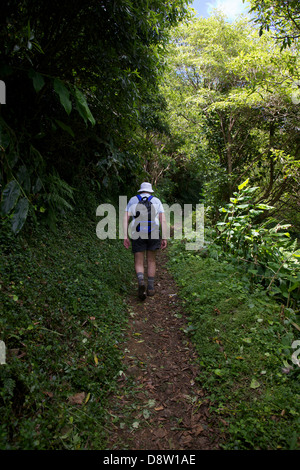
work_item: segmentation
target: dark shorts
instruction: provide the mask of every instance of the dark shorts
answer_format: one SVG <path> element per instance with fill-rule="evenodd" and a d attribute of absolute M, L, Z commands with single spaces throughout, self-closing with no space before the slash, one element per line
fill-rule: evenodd
<path fill-rule="evenodd" d="M 152 239 L 151 238 L 147 239 L 137 238 L 139 239 L 133 239 L 131 240 L 132 244 L 132 253 L 134 253 L 146 251 L 154 251 L 160 249 L 161 244 L 161 240 L 160 238 Z"/>

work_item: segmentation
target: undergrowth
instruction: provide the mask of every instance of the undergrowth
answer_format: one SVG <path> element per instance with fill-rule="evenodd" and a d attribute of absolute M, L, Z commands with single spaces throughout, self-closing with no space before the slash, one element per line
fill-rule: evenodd
<path fill-rule="evenodd" d="M 59 225 L 55 234 L 43 226 L 29 227 L 17 237 L 4 228 L 1 237 L 1 285 L 0 338 L 6 345 L 6 364 L 0 365 L 0 449 L 98 449 L 105 448 L 106 431 L 103 427 L 106 400 L 120 369 L 121 353 L 117 344 L 122 340 L 127 319 L 127 310 L 124 298 L 132 270 L 131 254 L 121 248 L 121 241 L 113 240 L 100 241 L 96 236 L 96 221 L 81 214 L 67 216 Z"/>
<path fill-rule="evenodd" d="M 225 449 L 265 449 L 297 449 L 299 445 L 298 437 L 300 433 L 299 380 L 300 367 L 292 361 L 292 355 L 299 355 L 299 319 L 291 308 L 285 308 L 267 295 L 266 290 L 258 284 L 253 286 L 251 277 L 243 270 L 226 261 L 218 261 L 209 257 L 202 257 L 201 253 L 186 251 L 183 243 L 173 242 L 169 249 L 169 267 L 180 288 L 180 294 L 189 320 L 186 333 L 190 335 L 198 353 L 200 368 L 199 382 L 208 392 L 212 405 L 212 409 L 219 417 L 220 426 L 226 437 Z"/>

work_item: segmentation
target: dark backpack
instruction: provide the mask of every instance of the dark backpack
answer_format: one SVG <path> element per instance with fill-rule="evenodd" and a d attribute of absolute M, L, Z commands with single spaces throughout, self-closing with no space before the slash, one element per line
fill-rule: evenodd
<path fill-rule="evenodd" d="M 138 205 L 142 204 L 146 209 L 143 213 L 143 215 L 145 211 L 145 218 L 141 220 L 138 220 L 135 225 L 135 229 L 137 232 L 146 233 L 150 234 L 152 232 L 155 225 L 155 220 L 153 220 L 153 211 L 152 207 L 154 207 L 150 200 L 154 197 L 152 195 L 148 197 L 144 196 L 143 199 L 138 193 L 137 197 L 139 201 Z M 136 213 L 135 218 L 138 218 L 140 215 L 140 211 L 137 210 Z"/>

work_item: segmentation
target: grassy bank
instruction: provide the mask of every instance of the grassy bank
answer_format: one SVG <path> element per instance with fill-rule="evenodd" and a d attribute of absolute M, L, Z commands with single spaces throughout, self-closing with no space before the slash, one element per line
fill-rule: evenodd
<path fill-rule="evenodd" d="M 95 234 L 96 222 L 83 216 L 72 214 L 60 223 L 55 234 L 44 227 L 29 227 L 17 238 L 3 230 L 1 244 L 1 287 L 0 338 L 6 345 L 6 364 L 0 366 L 0 449 L 101 449 L 105 444 L 105 430 L 103 426 L 103 416 L 107 394 L 114 385 L 114 380 L 120 369 L 120 353 L 118 343 L 123 335 L 127 317 L 126 305 L 123 300 L 129 285 L 128 280 L 132 274 L 132 254 L 124 250 L 120 241 L 100 241 Z"/>
<path fill-rule="evenodd" d="M 299 320 L 291 309 L 285 308 L 268 297 L 262 287 L 252 285 L 250 277 L 245 275 L 227 262 L 220 262 L 208 257 L 204 259 L 197 253 L 186 251 L 182 243 L 173 243 L 169 250 L 169 267 L 180 288 L 180 294 L 190 320 L 187 331 L 197 349 L 201 371 L 199 378 L 200 383 L 208 391 L 212 404 L 212 409 L 219 415 L 221 427 L 227 436 L 226 449 L 296 449 L 299 445 L 300 423 L 299 390 L 299 376 L 300 368 L 292 362 L 291 355 L 297 351 L 291 347 L 293 342 L 300 339 L 300 333 L 295 326 Z"/>

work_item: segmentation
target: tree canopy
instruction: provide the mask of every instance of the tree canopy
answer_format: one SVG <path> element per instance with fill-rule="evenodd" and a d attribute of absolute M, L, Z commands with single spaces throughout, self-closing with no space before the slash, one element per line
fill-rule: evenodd
<path fill-rule="evenodd" d="M 206 188 L 206 203 L 229 199 L 234 189 L 247 176 L 251 175 L 253 183 L 261 187 L 260 199 L 271 205 L 278 204 L 279 208 L 288 205 L 292 211 L 298 196 L 299 174 L 299 108 L 293 100 L 293 87 L 297 78 L 296 70 L 299 62 L 298 52 L 291 49 L 281 50 L 272 37 L 271 32 L 267 32 L 261 37 L 245 18 L 229 24 L 223 14 L 218 14 L 208 19 L 201 18 L 183 25 L 176 29 L 170 46 L 169 67 L 162 89 L 168 103 L 171 117 L 170 125 L 174 133 L 184 139 L 181 151 L 193 158 L 201 170 Z"/>
<path fill-rule="evenodd" d="M 168 1 L 155 0 L 130 1 L 92 0 L 85 2 L 75 0 L 71 6 L 68 1 L 38 2 L 31 0 L 16 1 L 10 0 L 2 8 L 0 36 L 3 46 L 0 53 L 0 73 L 6 85 L 7 103 L 1 110 L 1 142 L 3 166 L 1 182 L 5 190 L 4 197 L 9 202 L 4 208 L 5 213 L 13 208 L 18 199 L 24 219 L 29 208 L 33 214 L 42 210 L 52 219 L 59 205 L 67 207 L 74 177 L 86 175 L 105 190 L 113 185 L 126 186 L 127 180 L 134 180 L 141 168 L 133 134 L 136 128 L 143 125 L 146 119 L 145 114 L 155 114 L 155 104 L 149 107 L 149 94 L 154 90 L 163 65 L 162 54 L 171 27 L 176 25 L 187 13 L 186 0 Z"/>
<path fill-rule="evenodd" d="M 283 48 L 290 46 L 294 42 L 299 43 L 300 33 L 300 6 L 298 0 L 250 0 L 251 7 L 250 12 L 254 13 L 255 17 L 255 21 L 260 27 L 260 34 L 262 34 L 264 30 L 273 32 L 278 42 L 281 42 Z"/>
<path fill-rule="evenodd" d="M 128 190 L 142 179 L 150 179 L 165 200 L 191 201 L 195 203 L 200 199 L 216 208 L 230 197 L 237 185 L 250 175 L 253 182 L 261 187 L 260 199 L 281 211 L 288 207 L 292 214 L 298 197 L 299 169 L 299 111 L 297 90 L 299 63 L 297 28 L 297 2 L 252 2 L 252 11 L 257 13 L 255 20 L 261 26 L 260 30 L 244 17 L 230 24 L 224 15 L 217 13 L 210 18 L 193 18 L 189 13 L 188 0 L 119 1 L 93 0 L 83 3 L 75 0 L 70 10 L 69 2 L 36 2 L 32 0 L 10 1 L 3 7 L 0 35 L 4 45 L 0 54 L 0 74 L 6 85 L 7 103 L 1 107 L 2 214 L 10 219 L 15 232 L 20 230 L 28 214 L 45 218 L 53 224 L 58 213 L 69 209 L 73 204 L 74 187 L 84 181 L 107 198 Z M 291 38 L 291 47 L 282 48 L 279 28 L 284 24 L 286 36 Z M 289 17 L 293 11 L 293 22 Z"/>

